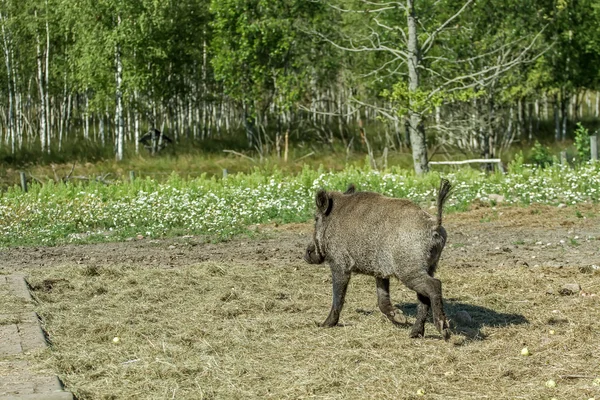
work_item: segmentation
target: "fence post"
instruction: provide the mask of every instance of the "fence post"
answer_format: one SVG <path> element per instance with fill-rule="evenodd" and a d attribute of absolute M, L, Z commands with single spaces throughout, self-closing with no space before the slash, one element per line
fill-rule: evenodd
<path fill-rule="evenodd" d="M 590 144 L 591 154 L 591 158 L 594 162 L 598 160 L 598 143 L 597 138 L 598 140 L 597 134 L 590 136 Z"/>
<path fill-rule="evenodd" d="M 20 177 L 20 181 L 21 185 L 23 191 L 26 192 L 28 191 L 26 174 L 24 172 L 20 171 L 19 173 Z"/>
<path fill-rule="evenodd" d="M 222 172 L 223 179 L 227 178 L 228 173 L 227 169 L 223 169 Z"/>
<path fill-rule="evenodd" d="M 135 179 L 135 171 L 131 170 L 129 172 L 129 178 L 131 183 L 133 183 Z"/>
<path fill-rule="evenodd" d="M 567 152 L 565 151 L 561 151 L 560 154 L 560 164 L 563 165 L 567 165 Z"/>

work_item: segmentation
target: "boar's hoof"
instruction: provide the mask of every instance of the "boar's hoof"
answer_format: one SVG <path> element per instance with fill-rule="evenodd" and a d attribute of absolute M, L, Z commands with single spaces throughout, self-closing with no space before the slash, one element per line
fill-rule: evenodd
<path fill-rule="evenodd" d="M 447 320 L 443 319 L 445 320 L 441 320 L 438 322 L 439 326 L 439 330 L 444 340 L 448 340 L 450 338 L 451 334 Z"/>
<path fill-rule="evenodd" d="M 449 340 L 450 339 L 451 333 L 449 329 L 444 329 L 442 333 L 442 336 L 445 341 Z"/>
<path fill-rule="evenodd" d="M 402 325 L 407 323 L 406 319 L 402 313 L 397 311 L 393 311 L 386 315 L 391 322 L 395 325 Z"/>
<path fill-rule="evenodd" d="M 413 327 L 410 332 L 409 335 L 410 338 L 420 338 L 424 336 L 424 327 Z"/>
<path fill-rule="evenodd" d="M 327 320 L 321 324 L 319 325 L 322 327 L 327 328 L 331 328 L 336 326 L 338 324 L 335 322 L 327 321 Z"/>

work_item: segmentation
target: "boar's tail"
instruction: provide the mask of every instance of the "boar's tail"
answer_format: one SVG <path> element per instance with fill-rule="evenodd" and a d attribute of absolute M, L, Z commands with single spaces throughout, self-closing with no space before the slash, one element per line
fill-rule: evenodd
<path fill-rule="evenodd" d="M 442 216 L 443 208 L 444 204 L 448 197 L 451 189 L 451 185 L 447 179 L 441 179 L 440 187 L 437 199 L 437 219 L 438 227 L 442 225 Z"/>

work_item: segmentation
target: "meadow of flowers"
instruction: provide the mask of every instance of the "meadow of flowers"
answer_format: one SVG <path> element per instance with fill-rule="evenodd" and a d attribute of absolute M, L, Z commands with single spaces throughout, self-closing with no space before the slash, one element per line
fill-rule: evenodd
<path fill-rule="evenodd" d="M 507 204 L 527 205 L 531 203 L 560 204 L 570 205 L 585 202 L 598 202 L 600 187 L 600 165 L 586 164 L 573 168 L 558 165 L 542 168 L 520 163 L 512 163 L 507 174 L 487 174 L 471 169 L 463 169 L 450 173 L 431 173 L 424 176 L 416 176 L 409 171 L 393 168 L 385 172 L 351 167 L 341 172 L 331 172 L 306 168 L 300 174 L 289 176 L 277 171 L 267 173 L 259 170 L 249 174 L 230 175 L 225 180 L 203 177 L 186 181 L 175 175 L 162 183 L 149 179 L 105 185 L 100 183 L 32 185 L 28 193 L 23 193 L 16 187 L 0 194 L 0 246 L 36 244 L 50 245 L 63 243 L 126 239 L 134 236 L 155 237 L 172 235 L 201 234 L 221 239 L 246 231 L 249 225 L 270 222 L 288 223 L 306 221 L 312 217 L 315 191 L 319 188 L 342 190 L 350 183 L 355 183 L 359 190 L 372 190 L 391 196 L 408 198 L 426 207 L 434 203 L 441 174 L 452 182 L 454 190 L 448 204 L 448 210 L 465 210 L 474 199 L 487 201 L 490 194 L 503 195 Z"/>

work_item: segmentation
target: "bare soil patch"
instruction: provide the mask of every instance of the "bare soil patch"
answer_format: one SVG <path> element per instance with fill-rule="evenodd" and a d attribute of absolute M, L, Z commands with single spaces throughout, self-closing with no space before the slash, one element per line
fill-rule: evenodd
<path fill-rule="evenodd" d="M 588 398 L 600 396 L 600 387 L 593 384 L 600 375 L 600 363 L 597 356 L 600 327 L 600 273 L 594 266 L 600 265 L 600 229 L 597 206 L 566 207 L 491 208 L 478 205 L 471 212 L 448 215 L 444 221 L 450 237 L 439 266 L 448 312 L 455 328 L 451 342 L 444 342 L 429 323 L 423 340 L 410 340 L 407 329 L 393 327 L 377 310 L 374 279 L 360 276 L 353 277 L 339 327 L 327 330 L 317 326 L 329 312 L 331 291 L 328 267 L 306 265 L 301 258 L 312 229 L 310 224 L 259 227 L 254 238 L 239 238 L 226 243 L 212 244 L 195 237 L 62 247 L 2 249 L 0 255 L 0 267 L 6 271 L 21 270 L 28 275 L 54 347 L 38 357 L 39 364 L 53 368 L 80 399 L 113 398 L 341 398 L 418 398 L 420 388 L 428 399 L 513 399 Z M 391 298 L 410 323 L 414 322 L 415 294 L 394 281 Z M 563 297 L 559 290 L 568 283 L 581 284 L 582 292 Z M 521 348 L 528 347 L 532 356 L 521 356 Z M 546 387 L 547 380 L 555 380 L 556 388 Z"/>

